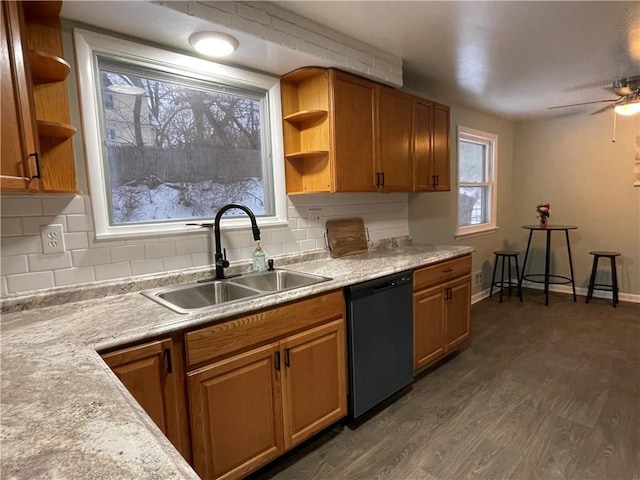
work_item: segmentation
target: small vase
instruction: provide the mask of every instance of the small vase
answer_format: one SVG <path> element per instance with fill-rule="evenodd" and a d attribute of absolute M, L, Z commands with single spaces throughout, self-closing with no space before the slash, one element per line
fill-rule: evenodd
<path fill-rule="evenodd" d="M 547 218 L 545 217 L 540 217 L 540 221 L 539 224 L 541 228 L 546 228 L 547 226 Z"/>

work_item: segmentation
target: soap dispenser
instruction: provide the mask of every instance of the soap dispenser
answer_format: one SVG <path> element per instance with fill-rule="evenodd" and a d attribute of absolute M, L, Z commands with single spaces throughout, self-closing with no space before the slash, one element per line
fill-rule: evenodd
<path fill-rule="evenodd" d="M 267 263 L 266 254 L 261 247 L 260 241 L 256 241 L 256 248 L 252 255 L 252 266 L 254 272 L 261 272 L 267 270 Z"/>

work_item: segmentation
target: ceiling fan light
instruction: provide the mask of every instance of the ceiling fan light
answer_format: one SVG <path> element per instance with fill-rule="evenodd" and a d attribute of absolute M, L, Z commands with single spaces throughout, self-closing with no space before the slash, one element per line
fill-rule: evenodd
<path fill-rule="evenodd" d="M 640 113 L 640 102 L 636 102 L 634 103 L 627 103 L 616 105 L 614 109 L 616 113 L 621 115 L 628 116 Z"/>
<path fill-rule="evenodd" d="M 239 44 L 238 40 L 230 35 L 219 32 L 197 32 L 190 35 L 188 40 L 192 47 L 198 52 L 206 56 L 219 57 L 226 56 L 234 52 L 237 48 Z"/>

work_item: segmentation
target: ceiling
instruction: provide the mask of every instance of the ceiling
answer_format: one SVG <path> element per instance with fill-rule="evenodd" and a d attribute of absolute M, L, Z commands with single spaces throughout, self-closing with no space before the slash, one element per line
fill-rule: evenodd
<path fill-rule="evenodd" d="M 617 79 L 640 75 L 640 2 L 560 2 L 517 2 L 343 1 L 276 1 L 277 5 L 402 58 L 405 87 L 442 101 L 467 106 L 513 120 L 594 112 L 605 104 L 549 110 L 550 106 L 618 98 L 606 90 Z M 189 33 L 207 27 L 207 22 L 146 2 L 74 2 L 64 2 L 62 16 L 180 49 Z M 244 45 L 249 45 L 244 52 L 254 58 L 234 58 L 235 62 L 280 75 L 303 65 L 318 64 L 317 59 L 230 30 Z"/>

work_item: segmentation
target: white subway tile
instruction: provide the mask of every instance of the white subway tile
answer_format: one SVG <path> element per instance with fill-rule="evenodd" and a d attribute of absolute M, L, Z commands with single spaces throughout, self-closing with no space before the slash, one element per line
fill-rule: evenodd
<path fill-rule="evenodd" d="M 89 248 L 88 236 L 87 232 L 77 232 L 73 233 L 65 233 L 64 236 L 65 247 L 68 251 L 81 249 L 85 249 Z"/>
<path fill-rule="evenodd" d="M 95 271 L 96 280 L 106 280 L 132 276 L 131 275 L 131 266 L 129 262 L 121 262 L 117 263 L 112 263 L 101 265 L 97 265 L 94 267 Z"/>
<path fill-rule="evenodd" d="M 111 262 L 118 262 L 138 260 L 145 260 L 145 247 L 142 245 L 125 245 L 123 246 L 118 246 L 110 248 Z"/>
<path fill-rule="evenodd" d="M 43 213 L 46 215 L 71 214 L 85 214 L 85 202 L 83 196 L 75 196 L 69 197 L 65 196 L 61 197 L 50 197 L 45 201 L 43 201 Z"/>
<path fill-rule="evenodd" d="M 13 256 L 2 256 L 0 262 L 0 273 L 4 276 L 13 274 L 26 273 L 29 271 L 27 259 L 27 255 L 17 255 Z"/>
<path fill-rule="evenodd" d="M 277 244 L 267 244 L 263 245 L 263 249 L 267 255 L 267 256 L 271 256 L 276 255 L 283 253 L 282 246 L 281 242 Z"/>
<path fill-rule="evenodd" d="M 314 239 L 318 238 L 322 238 L 324 236 L 325 230 L 323 227 L 313 227 L 307 229 L 307 235 L 309 239 L 314 238 Z"/>
<path fill-rule="evenodd" d="M 6 277 L 2 276 L 0 279 L 0 295 L 5 296 L 9 294 L 8 286 L 7 285 L 7 281 Z"/>
<path fill-rule="evenodd" d="M 23 235 L 40 235 L 40 227 L 50 225 L 62 225 L 63 229 L 63 232 L 66 231 L 66 218 L 63 216 L 35 216 L 31 217 L 23 217 L 22 220 Z"/>
<path fill-rule="evenodd" d="M 42 253 L 42 244 L 40 236 L 28 236 L 6 237 L 0 238 L 0 243 L 1 247 L 0 249 L 2 256 L 35 253 Z"/>
<path fill-rule="evenodd" d="M 193 267 L 191 255 L 186 254 L 184 255 L 179 255 L 171 257 L 166 257 L 162 259 L 163 265 L 165 271 L 178 270 L 189 268 Z"/>
<path fill-rule="evenodd" d="M 96 281 L 94 267 L 90 266 L 86 267 L 81 267 L 58 270 L 54 271 L 54 275 L 56 286 L 62 286 L 73 285 Z"/>
<path fill-rule="evenodd" d="M 197 253 L 191 255 L 193 267 L 212 265 L 213 263 L 213 258 L 211 253 L 207 252 L 203 252 Z"/>
<path fill-rule="evenodd" d="M 2 217 L 0 220 L 1 221 L 0 228 L 0 235 L 5 236 L 9 236 L 22 235 L 22 223 L 20 217 Z"/>
<path fill-rule="evenodd" d="M 313 250 L 317 248 L 316 240 L 314 239 L 306 239 L 308 240 L 303 240 L 299 242 L 300 244 L 300 251 L 304 251 Z"/>
<path fill-rule="evenodd" d="M 94 248 L 96 249 L 82 250 L 75 250 L 71 252 L 73 265 L 75 267 L 96 265 L 107 264 L 111 261 L 110 256 L 110 248 Z"/>
<path fill-rule="evenodd" d="M 54 281 L 53 272 L 49 271 L 45 272 L 29 273 L 7 276 L 7 286 L 9 293 L 14 293 L 46 289 L 54 287 Z"/>
<path fill-rule="evenodd" d="M 8 196 L 4 195 L 0 204 L 0 211 L 2 216 L 37 216 L 42 215 L 42 203 L 40 197 L 22 196 Z"/>
<path fill-rule="evenodd" d="M 145 246 L 145 255 L 147 259 L 174 256 L 176 253 L 176 248 L 175 243 L 171 242 L 160 242 L 162 243 L 151 244 Z"/>
<path fill-rule="evenodd" d="M 84 214 L 71 214 L 67 216 L 67 228 L 69 232 L 92 232 L 93 230 L 92 216 Z"/>
<path fill-rule="evenodd" d="M 133 275 L 143 275 L 147 274 L 163 272 L 163 266 L 162 261 L 159 257 L 155 259 L 144 260 L 138 261 L 131 261 L 131 270 Z"/>
<path fill-rule="evenodd" d="M 291 238 L 296 241 L 302 240 L 306 240 L 307 238 L 307 229 L 299 229 L 295 230 L 290 230 Z"/>
<path fill-rule="evenodd" d="M 296 253 L 300 251 L 299 245 L 298 242 L 285 242 L 287 243 L 282 243 L 282 253 Z"/>
<path fill-rule="evenodd" d="M 70 252 L 63 252 L 65 253 L 42 254 L 31 254 L 27 256 L 29 271 L 33 272 L 42 271 L 52 271 L 57 269 L 68 268 L 72 266 L 71 261 L 71 256 Z"/>
<path fill-rule="evenodd" d="M 283 229 L 283 230 L 272 231 L 271 243 L 281 243 L 290 242 L 292 238 L 291 234 L 289 230 Z"/>

